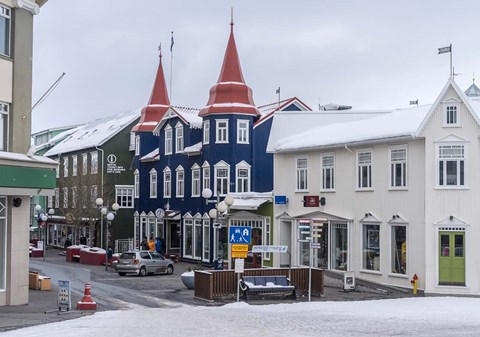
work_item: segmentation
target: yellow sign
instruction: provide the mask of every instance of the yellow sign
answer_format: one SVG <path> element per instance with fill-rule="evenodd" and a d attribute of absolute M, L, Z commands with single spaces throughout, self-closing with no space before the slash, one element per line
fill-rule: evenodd
<path fill-rule="evenodd" d="M 232 252 L 243 252 L 247 253 L 248 251 L 248 244 L 232 244 Z"/>
<path fill-rule="evenodd" d="M 232 251 L 232 258 L 246 258 L 247 256 L 247 251 L 243 252 Z"/>

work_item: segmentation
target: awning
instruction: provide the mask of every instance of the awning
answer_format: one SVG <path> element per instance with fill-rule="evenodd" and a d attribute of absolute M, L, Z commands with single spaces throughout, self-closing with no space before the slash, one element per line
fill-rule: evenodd
<path fill-rule="evenodd" d="M 181 218 L 181 212 L 179 211 L 172 211 L 168 210 L 170 211 L 165 211 L 165 214 L 163 218 L 165 220 L 180 220 Z"/>
<path fill-rule="evenodd" d="M 254 198 L 250 199 L 244 199 L 234 198 L 234 203 L 230 208 L 230 209 L 241 210 L 256 210 L 263 204 L 267 202 L 269 202 L 269 200 L 265 199 Z"/>

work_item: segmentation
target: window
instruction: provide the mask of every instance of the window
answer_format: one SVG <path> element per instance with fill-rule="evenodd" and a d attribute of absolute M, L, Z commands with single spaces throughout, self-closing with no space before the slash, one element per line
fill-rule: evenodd
<path fill-rule="evenodd" d="M 120 208 L 133 208 L 133 200 L 134 186 L 126 185 L 115 185 L 116 202 L 119 204 Z"/>
<path fill-rule="evenodd" d="M 192 197 L 199 197 L 200 195 L 201 190 L 200 185 L 200 168 L 198 165 L 194 165 L 192 168 Z"/>
<path fill-rule="evenodd" d="M 363 151 L 357 153 L 357 168 L 358 172 L 357 179 L 357 189 L 372 189 L 372 151 Z"/>
<path fill-rule="evenodd" d="M 135 155 L 140 155 L 140 136 L 138 135 L 136 136 L 134 136 L 134 143 Z M 131 133 L 131 135 L 133 134 L 135 133 Z"/>
<path fill-rule="evenodd" d="M 175 128 L 176 142 L 176 153 L 180 153 L 184 151 L 184 131 L 183 126 L 180 122 L 178 123 L 177 123 Z"/>
<path fill-rule="evenodd" d="M 455 187 L 465 186 L 465 145 L 437 145 L 437 163 L 438 167 L 437 172 L 437 180 L 438 186 Z"/>
<path fill-rule="evenodd" d="M 150 198 L 157 198 L 157 173 L 155 169 L 153 169 L 149 172 L 150 174 Z"/>
<path fill-rule="evenodd" d="M 389 149 L 390 155 L 390 188 L 403 188 L 407 186 L 407 170 L 406 166 L 407 162 L 407 149 L 404 147 L 401 148 L 398 147 Z"/>
<path fill-rule="evenodd" d="M 77 187 L 75 186 L 73 187 L 72 188 L 72 203 L 71 207 L 74 208 L 78 207 L 77 206 Z"/>
<path fill-rule="evenodd" d="M 264 237 L 264 241 L 266 245 L 270 245 L 271 243 L 271 221 L 270 217 L 265 217 L 264 220 L 265 220 L 264 224 L 265 226 Z M 265 260 L 270 260 L 271 258 L 271 254 L 270 252 L 268 253 L 263 253 L 263 256 Z"/>
<path fill-rule="evenodd" d="M 203 260 L 205 261 L 209 261 L 210 251 L 210 220 L 208 219 L 202 221 L 203 223 Z"/>
<path fill-rule="evenodd" d="M 68 168 L 69 162 L 68 157 L 64 157 L 63 160 L 63 174 L 64 172 L 63 176 L 65 177 L 68 177 Z"/>
<path fill-rule="evenodd" d="M 321 163 L 322 183 L 321 190 L 326 191 L 335 189 L 335 154 L 326 154 L 321 156 Z"/>
<path fill-rule="evenodd" d="M 171 172 L 170 168 L 166 167 L 163 172 L 164 174 L 164 186 L 163 190 L 164 198 L 170 198 L 171 196 L 171 186 L 172 188 L 171 181 Z"/>
<path fill-rule="evenodd" d="M 137 154 L 137 139 L 135 133 L 136 132 L 130 132 L 129 147 L 129 151 L 133 151 L 134 149 L 136 156 Z"/>
<path fill-rule="evenodd" d="M 8 124 L 9 104 L 0 101 L 0 151 L 6 151 L 7 149 Z"/>
<path fill-rule="evenodd" d="M 457 103 L 445 103 L 444 106 L 444 113 L 443 126 L 445 127 L 460 126 L 458 111 L 459 104 Z"/>
<path fill-rule="evenodd" d="M 210 167 L 208 163 L 206 161 L 203 165 L 203 189 L 208 188 L 210 188 Z"/>
<path fill-rule="evenodd" d="M 87 206 L 88 200 L 88 187 L 86 186 L 82 186 L 82 203 L 84 210 Z"/>
<path fill-rule="evenodd" d="M 10 18 L 11 12 L 10 14 L 10 9 L 4 6 L 0 5 L 0 54 L 2 55 L 9 56 L 10 54 Z"/>
<path fill-rule="evenodd" d="M 170 125 L 166 125 L 168 126 L 165 129 L 165 155 L 170 154 L 172 154 L 172 129 Z"/>
<path fill-rule="evenodd" d="M 59 208 L 60 206 L 59 207 L 60 201 L 60 195 L 59 188 L 55 188 L 55 208 Z"/>
<path fill-rule="evenodd" d="M 91 174 L 97 174 L 98 172 L 98 152 L 95 151 L 90 153 L 91 163 Z"/>
<path fill-rule="evenodd" d="M 183 197 L 184 195 L 184 186 L 185 188 L 184 179 L 184 170 L 182 166 L 178 166 L 176 170 L 176 197 Z"/>
<path fill-rule="evenodd" d="M 77 176 L 78 162 L 78 160 L 77 155 L 72 155 L 72 176 Z"/>
<path fill-rule="evenodd" d="M 139 198 L 140 192 L 140 177 L 139 172 L 140 171 L 136 170 L 134 172 L 134 196 L 135 198 Z"/>
<path fill-rule="evenodd" d="M 236 192 L 240 193 L 245 192 L 250 192 L 250 165 L 244 161 L 243 161 L 236 166 Z"/>
<path fill-rule="evenodd" d="M 242 144 L 248 144 L 249 142 L 249 121 L 247 120 L 243 120 L 239 119 L 241 120 L 237 120 L 237 143 Z"/>
<path fill-rule="evenodd" d="M 53 208 L 53 196 L 48 196 L 47 203 L 47 207 L 49 208 Z"/>
<path fill-rule="evenodd" d="M 296 158 L 296 190 L 299 191 L 306 191 L 308 187 L 307 181 L 308 165 L 308 160 L 306 157 Z"/>
<path fill-rule="evenodd" d="M 68 187 L 64 187 L 62 188 L 63 196 L 63 208 L 68 208 Z"/>
<path fill-rule="evenodd" d="M 221 163 L 215 165 L 215 190 L 214 195 L 217 195 L 219 193 L 220 197 L 221 196 L 227 195 L 229 192 L 229 184 L 230 180 L 229 173 L 229 167 L 225 162 L 221 162 Z"/>
<path fill-rule="evenodd" d="M 407 253 L 406 249 L 407 245 L 406 239 L 407 227 L 399 225 L 391 226 L 391 272 L 397 274 L 406 274 L 407 264 Z"/>
<path fill-rule="evenodd" d="M 193 246 L 194 242 L 193 233 L 193 219 L 186 219 L 185 217 L 184 222 L 184 254 L 182 255 L 192 257 L 193 253 Z"/>
<path fill-rule="evenodd" d="M 98 196 L 97 191 L 97 185 L 92 185 L 90 188 L 90 201 L 93 207 L 96 207 L 96 203 L 95 202 Z"/>
<path fill-rule="evenodd" d="M 2 238 L 0 241 L 0 276 L 1 274 L 0 281 L 0 289 L 6 289 L 6 279 L 3 275 L 6 275 L 6 267 L 7 247 L 7 243 L 5 239 L 3 239 L 7 237 L 7 197 L 0 197 L 0 238 Z"/>
<path fill-rule="evenodd" d="M 363 241 L 363 251 L 362 268 L 366 270 L 380 271 L 380 226 L 371 224 L 363 224 L 363 233 L 362 237 Z"/>
<path fill-rule="evenodd" d="M 85 175 L 88 173 L 88 157 L 87 153 L 83 153 L 82 156 L 82 174 Z"/>
<path fill-rule="evenodd" d="M 209 144 L 210 134 L 210 122 L 211 121 L 207 120 L 203 122 L 203 144 Z"/>
<path fill-rule="evenodd" d="M 228 143 L 228 120 L 216 120 L 216 143 Z"/>

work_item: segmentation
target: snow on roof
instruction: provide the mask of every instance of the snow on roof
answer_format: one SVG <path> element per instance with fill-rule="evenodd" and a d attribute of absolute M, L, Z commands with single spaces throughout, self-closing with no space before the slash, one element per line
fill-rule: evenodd
<path fill-rule="evenodd" d="M 190 128 L 194 128 L 198 129 L 202 128 L 202 124 L 203 120 L 202 118 L 198 116 L 200 109 L 186 107 L 172 106 L 175 110 L 190 126 Z"/>
<path fill-rule="evenodd" d="M 264 116 L 277 109 L 285 103 L 292 99 L 293 98 L 290 98 L 282 100 L 279 102 L 270 103 L 265 105 L 259 106 L 257 108 L 262 116 Z"/>
<path fill-rule="evenodd" d="M 157 148 L 151 152 L 140 158 L 140 161 L 144 162 L 147 161 L 154 161 L 159 160 L 160 157 L 159 152 L 159 148 Z"/>
<path fill-rule="evenodd" d="M 232 206 L 230 206 L 231 209 L 240 210 L 255 210 L 259 208 L 263 204 L 267 202 L 273 202 L 273 192 L 265 192 L 261 193 L 257 192 L 246 192 L 244 193 L 231 193 L 230 195 L 234 198 L 234 202 Z"/>
<path fill-rule="evenodd" d="M 304 131 L 297 133 L 291 131 L 291 128 L 281 130 L 286 137 L 276 139 L 274 143 L 269 141 L 269 146 L 268 150 L 275 152 L 307 149 L 321 147 L 332 147 L 346 144 L 402 137 L 412 137 L 418 129 L 430 109 L 432 105 L 424 105 L 410 108 L 393 110 L 389 113 L 372 111 L 371 114 L 365 113 L 367 117 L 351 121 L 342 117 L 348 116 L 353 118 L 355 111 L 350 110 L 340 111 L 334 113 L 314 112 L 309 112 L 313 119 L 306 123 L 301 123 Z M 326 119 L 329 116 L 334 118 Z"/>
<path fill-rule="evenodd" d="M 127 126 L 139 118 L 142 109 L 136 109 L 131 111 L 126 112 L 96 120 L 79 127 L 75 132 L 52 148 L 43 155 L 47 156 L 51 156 L 64 153 L 100 146 Z"/>
<path fill-rule="evenodd" d="M 17 161 L 25 162 L 43 164 L 53 165 L 57 166 L 58 162 L 52 159 L 41 156 L 37 156 L 35 155 L 31 156 L 27 156 L 26 154 L 17 153 L 13 152 L 8 152 L 0 151 L 0 161 L 7 160 L 5 161 L 10 161 L 19 162 Z"/>
<path fill-rule="evenodd" d="M 45 143 L 36 146 L 36 151 L 39 151 L 47 147 L 53 146 L 57 143 L 66 138 L 81 128 L 84 125 L 80 125 L 73 128 L 60 133 L 53 137 L 48 141 Z"/>
<path fill-rule="evenodd" d="M 201 151 L 202 147 L 202 142 L 199 142 L 191 146 L 189 146 L 184 148 L 184 152 L 190 155 L 191 154 L 197 153 Z"/>

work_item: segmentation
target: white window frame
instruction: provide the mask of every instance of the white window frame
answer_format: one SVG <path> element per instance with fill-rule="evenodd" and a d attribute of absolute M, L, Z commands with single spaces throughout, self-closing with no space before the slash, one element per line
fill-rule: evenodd
<path fill-rule="evenodd" d="M 169 155 L 173 153 L 173 131 L 171 126 L 169 125 L 168 124 L 165 128 L 165 151 L 165 155 Z"/>
<path fill-rule="evenodd" d="M 192 183 L 192 187 L 191 196 L 194 197 L 199 197 L 201 193 L 201 170 L 199 165 L 198 164 L 194 164 L 191 169 Z"/>
<path fill-rule="evenodd" d="M 390 274 L 403 277 L 407 277 L 409 269 L 408 257 L 409 237 L 409 228 L 408 223 L 390 223 L 390 235 L 389 240 L 390 238 L 389 251 L 390 253 L 389 257 L 390 265 L 390 271 L 389 269 Z M 397 257 L 395 253 L 393 244 L 394 234 L 393 236 L 394 230 L 398 227 L 405 227 L 405 233 L 406 239 L 405 237 L 406 248 L 405 252 L 406 256 L 405 261 L 405 273 L 397 272 L 393 270 L 395 265 L 396 259 L 399 258 L 401 262 L 402 257 Z"/>
<path fill-rule="evenodd" d="M 336 180 L 335 182 L 336 176 L 336 157 L 335 153 L 324 153 L 326 154 L 321 154 L 320 158 L 321 174 L 321 183 L 320 190 L 326 192 L 335 192 Z M 330 177 L 330 186 L 327 186 L 327 178 L 328 174 Z M 326 162 L 332 158 L 333 160 L 333 164 Z"/>
<path fill-rule="evenodd" d="M 236 165 L 236 185 L 235 183 L 237 193 L 241 193 L 250 192 L 251 190 L 251 165 L 244 161 L 242 161 Z M 248 172 L 246 177 L 241 177 L 240 175 L 240 171 L 244 171 Z"/>
<path fill-rule="evenodd" d="M 69 173 L 69 158 L 70 157 L 66 156 L 64 157 L 63 158 L 63 177 L 68 177 Z"/>
<path fill-rule="evenodd" d="M 171 173 L 171 169 L 168 167 L 166 167 L 163 171 L 164 176 L 163 187 L 163 197 L 166 198 L 170 198 L 171 196 L 172 182 Z"/>
<path fill-rule="evenodd" d="M 176 169 L 176 197 L 184 197 L 185 187 L 185 171 L 183 167 L 182 166 L 178 166 Z"/>
<path fill-rule="evenodd" d="M 184 129 L 183 125 L 179 122 L 178 122 L 175 127 L 175 135 L 176 141 L 175 152 L 178 153 L 183 153 L 184 151 Z"/>
<path fill-rule="evenodd" d="M 55 208 L 59 208 L 60 202 L 60 193 L 59 188 L 55 188 Z"/>
<path fill-rule="evenodd" d="M 249 120 L 242 119 L 238 119 L 237 122 L 237 143 L 240 144 L 249 144 Z M 246 125 L 241 125 L 244 124 Z"/>
<path fill-rule="evenodd" d="M 77 155 L 72 155 L 72 176 L 77 176 L 78 164 L 78 159 Z"/>
<path fill-rule="evenodd" d="M 8 57 L 10 56 L 11 52 L 10 50 L 11 46 L 12 31 L 11 24 L 11 10 L 10 8 L 3 5 L 0 5 L 0 17 L 4 18 L 5 22 L 5 27 L 4 25 L 0 31 L 2 35 L 5 33 L 6 39 L 5 44 L 4 46 L 0 46 L 0 55 L 2 55 Z M 6 34 L 7 32 L 8 30 L 8 34 Z"/>
<path fill-rule="evenodd" d="M 135 151 L 135 154 L 136 156 L 139 152 L 139 150 L 137 154 L 137 137 L 135 133 L 136 132 L 130 132 L 129 145 L 129 151 Z"/>
<path fill-rule="evenodd" d="M 210 138 L 210 122 L 209 120 L 205 120 L 204 122 L 203 120 L 203 144 L 209 144 Z"/>
<path fill-rule="evenodd" d="M 137 168 L 134 172 L 134 198 L 139 198 L 140 196 L 140 176 L 139 171 Z"/>
<path fill-rule="evenodd" d="M 76 208 L 77 206 L 77 190 L 78 192 L 77 186 L 73 186 L 71 189 L 71 193 L 72 201 L 71 208 Z"/>
<path fill-rule="evenodd" d="M 382 243 L 382 227 L 380 223 L 376 223 L 366 222 L 365 223 L 361 222 L 361 271 L 370 273 L 379 274 L 381 273 L 382 251 L 381 247 Z M 376 232 L 378 236 L 378 255 L 379 253 L 378 260 L 378 269 L 375 269 L 375 263 L 370 262 L 371 268 L 368 268 L 368 260 L 365 259 L 366 250 L 370 249 L 368 238 L 370 234 L 370 231 Z M 366 228 L 366 226 L 376 227 L 375 229 L 371 228 L 371 229 Z M 375 261 L 375 255 L 372 260 Z"/>
<path fill-rule="evenodd" d="M 463 189 L 468 188 L 468 181 L 467 160 L 468 146 L 467 142 L 441 142 L 435 144 L 436 167 L 435 168 L 435 187 L 441 189 Z M 448 181 L 447 162 L 457 162 L 456 168 L 457 172 L 456 177 L 457 183 L 454 185 L 449 185 Z M 441 150 L 446 150 L 449 148 L 451 149 L 458 148 L 463 152 L 462 156 L 457 157 L 447 154 L 443 154 L 444 157 L 442 159 Z M 460 184 L 461 176 L 461 162 L 463 162 L 463 184 Z M 440 170 L 443 166 L 443 184 L 440 184 Z"/>
<path fill-rule="evenodd" d="M 230 191 L 230 165 L 223 161 L 220 162 L 214 165 L 214 172 L 215 170 L 214 179 L 214 195 L 217 196 L 217 193 L 220 189 L 220 196 L 226 196 Z M 219 177 L 219 173 L 220 171 L 225 172 L 226 176 Z"/>
<path fill-rule="evenodd" d="M 211 181 L 210 176 L 211 178 L 211 172 L 209 163 L 205 161 L 202 166 L 202 189 L 208 188 L 211 189 Z"/>
<path fill-rule="evenodd" d="M 135 156 L 140 155 L 140 135 L 136 135 L 136 137 L 134 134 L 134 144 Z"/>
<path fill-rule="evenodd" d="M 459 127 L 461 126 L 460 121 L 460 103 L 458 102 L 444 102 L 443 105 L 443 127 Z"/>
<path fill-rule="evenodd" d="M 87 175 L 88 171 L 88 154 L 86 153 L 82 153 L 82 175 Z"/>
<path fill-rule="evenodd" d="M 408 149 L 406 145 L 396 146 L 389 147 L 389 189 L 394 190 L 404 190 L 408 188 Z M 399 185 L 397 185 L 396 173 L 398 165 L 400 165 L 401 176 Z M 404 158 L 400 158 L 399 155 L 403 152 L 404 154 Z"/>
<path fill-rule="evenodd" d="M 121 208 L 134 208 L 134 191 L 135 187 L 132 185 L 115 185 L 115 199 L 118 204 Z"/>
<path fill-rule="evenodd" d="M 9 104 L 5 102 L 0 101 L 0 151 L 7 151 L 8 132 L 9 128 L 8 126 L 9 108 Z"/>
<path fill-rule="evenodd" d="M 149 181 L 150 185 L 150 198 L 157 198 L 157 192 L 158 180 L 157 171 L 153 168 L 152 168 L 149 173 L 150 177 Z"/>
<path fill-rule="evenodd" d="M 90 152 L 91 164 L 90 170 L 91 174 L 97 174 L 98 172 L 98 151 L 92 151 L 94 152 Z"/>
<path fill-rule="evenodd" d="M 271 244 L 271 240 L 272 228 L 271 229 L 272 224 L 271 219 L 270 217 L 264 217 L 264 228 L 265 230 L 263 231 L 264 235 L 264 241 L 263 241 L 265 245 L 269 245 Z M 263 253 L 263 257 L 262 260 L 270 261 L 272 253 L 270 252 L 266 253 Z"/>
<path fill-rule="evenodd" d="M 216 133 L 216 139 L 215 143 L 220 144 L 228 144 L 229 134 L 228 126 L 229 120 L 227 119 L 217 119 L 216 122 L 216 130 L 215 135 Z M 220 124 L 222 124 L 225 123 L 225 126 L 221 126 Z"/>
<path fill-rule="evenodd" d="M 370 149 L 366 149 L 364 150 L 358 150 L 356 153 L 356 191 L 369 191 L 373 190 L 373 151 Z M 361 178 L 364 170 L 366 170 L 367 175 L 367 179 L 366 186 L 364 186 Z M 369 161 L 365 158 L 359 159 L 362 155 L 364 156 L 369 155 Z"/>
<path fill-rule="evenodd" d="M 296 192 L 308 192 L 308 156 L 299 156 L 295 158 L 295 180 Z M 300 161 L 302 161 L 305 160 L 306 165 L 300 165 Z"/>
<path fill-rule="evenodd" d="M 64 187 L 62 188 L 63 200 L 63 208 L 67 209 L 68 207 L 68 187 Z"/>

